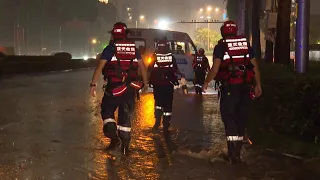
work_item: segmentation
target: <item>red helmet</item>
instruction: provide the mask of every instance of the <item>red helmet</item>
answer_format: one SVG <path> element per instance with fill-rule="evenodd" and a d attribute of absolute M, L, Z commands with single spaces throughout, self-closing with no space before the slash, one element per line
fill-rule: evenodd
<path fill-rule="evenodd" d="M 202 55 L 206 52 L 205 51 L 203 48 L 200 48 L 198 51 L 199 54 Z"/>
<path fill-rule="evenodd" d="M 166 54 L 164 53 L 169 53 L 169 49 L 170 51 L 169 46 L 170 48 L 168 41 L 166 40 L 159 40 L 157 44 L 157 52 L 161 54 L 161 53 Z"/>
<path fill-rule="evenodd" d="M 224 38 L 224 36 L 233 35 L 237 35 L 238 28 L 236 23 L 235 22 L 230 20 L 231 21 L 228 21 L 224 22 L 223 26 L 221 28 L 221 33 Z"/>
<path fill-rule="evenodd" d="M 111 33 L 113 37 L 113 39 L 125 39 L 127 37 L 128 31 L 126 24 L 124 23 L 119 22 L 119 23 L 114 24 L 114 26 L 111 32 Z"/>

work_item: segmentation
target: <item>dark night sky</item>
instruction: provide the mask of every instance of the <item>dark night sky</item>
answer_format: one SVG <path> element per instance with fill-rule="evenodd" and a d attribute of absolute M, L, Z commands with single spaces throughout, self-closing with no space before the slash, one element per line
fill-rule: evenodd
<path fill-rule="evenodd" d="M 224 0 L 123 0 L 124 2 L 133 3 L 137 6 L 139 13 L 146 15 L 146 20 L 153 24 L 153 20 L 160 18 L 167 18 L 173 21 L 190 20 L 196 17 L 200 17 L 197 13 L 201 7 L 204 8 L 209 5 L 214 8 L 218 6 L 221 10 L 225 8 Z M 29 6 L 35 7 L 33 4 L 42 0 L 0 0 L 0 44 L 4 44 L 11 45 L 13 41 L 13 12 L 19 8 L 15 8 L 19 1 L 24 2 L 28 2 Z M 40 8 L 36 8 L 30 12 L 32 21 L 35 21 L 30 24 L 30 35 L 31 43 L 39 44 L 39 40 L 40 14 Z M 59 26 L 55 25 L 58 23 L 56 18 L 48 19 L 43 25 L 49 24 L 55 28 L 48 27 L 45 32 L 53 34 L 54 35 L 47 36 L 45 40 L 52 44 L 56 47 L 58 43 L 57 38 L 59 31 Z M 311 0 L 311 14 L 320 14 L 320 0 Z M 59 2 L 65 5 L 71 3 L 78 7 L 82 6 L 78 3 L 72 3 L 78 0 L 47 0 L 46 2 L 54 3 Z M 54 10 L 53 5 L 55 4 L 51 4 L 45 14 L 50 14 L 53 18 L 58 16 Z M 181 23 L 177 30 L 189 31 L 193 31 L 194 27 L 192 25 L 188 26 L 181 26 Z M 80 8 L 82 10 L 76 10 L 82 14 L 88 13 L 87 11 Z M 21 22 L 28 17 L 26 16 L 21 16 Z M 8 2 L 12 7 L 8 8 Z M 88 1 L 99 1 L 97 0 L 85 0 Z M 216 16 L 221 18 L 222 14 Z M 213 24 L 210 28 L 215 28 Z M 74 7 L 70 9 L 78 9 Z"/>

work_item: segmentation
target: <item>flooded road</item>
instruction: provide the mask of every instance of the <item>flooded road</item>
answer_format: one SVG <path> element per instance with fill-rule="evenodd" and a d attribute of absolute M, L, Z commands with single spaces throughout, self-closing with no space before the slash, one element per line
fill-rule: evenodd
<path fill-rule="evenodd" d="M 154 122 L 154 107 L 153 94 L 143 94 L 137 104 L 133 126 L 131 153 L 130 157 L 123 157 L 116 151 L 107 153 L 104 148 L 109 144 L 109 140 L 104 137 L 102 131 L 102 121 L 100 117 L 100 106 L 102 91 L 99 92 L 99 96 L 95 98 L 89 97 L 89 83 L 93 71 L 88 70 L 76 72 L 51 74 L 52 75 L 8 79 L 0 82 L 0 174 L 1 180 L 35 180 L 39 179 L 52 180 L 100 180 L 159 179 L 177 180 L 184 179 L 214 180 L 253 179 L 298 179 L 309 173 L 308 179 L 313 179 L 312 174 L 305 169 L 301 162 L 265 153 L 256 148 L 249 147 L 245 150 L 244 157 L 248 165 L 232 166 L 222 160 L 221 155 L 226 149 L 223 124 L 220 119 L 217 95 L 211 93 L 202 97 L 193 94 L 185 95 L 176 89 L 173 110 L 172 141 L 166 143 L 161 135 L 155 135 L 150 132 Z"/>

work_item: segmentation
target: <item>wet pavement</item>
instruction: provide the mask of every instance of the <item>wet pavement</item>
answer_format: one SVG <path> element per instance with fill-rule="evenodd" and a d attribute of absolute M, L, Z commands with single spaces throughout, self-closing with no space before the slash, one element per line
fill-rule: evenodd
<path fill-rule="evenodd" d="M 232 166 L 225 162 L 221 156 L 226 149 L 223 125 L 220 119 L 217 96 L 213 93 L 201 97 L 193 94 L 183 95 L 180 90 L 176 90 L 175 94 L 172 131 L 172 141 L 166 143 L 160 134 L 156 135 L 152 134 L 150 130 L 154 122 L 153 114 L 154 104 L 152 93 L 144 94 L 138 102 L 133 125 L 131 153 L 129 157 L 121 156 L 118 151 L 108 152 L 104 150 L 110 141 L 103 136 L 102 129 L 102 121 L 100 117 L 100 105 L 102 90 L 96 98 L 89 97 L 89 84 L 92 73 L 91 69 L 77 72 L 58 73 L 42 76 L 25 77 L 9 79 L 0 81 L 0 180 L 31 180 L 35 179 L 58 180 L 124 179 L 151 180 L 160 179 L 177 180 L 184 179 L 213 180 L 280 179 L 307 179 L 317 179 L 313 171 L 309 170 L 303 162 L 263 151 L 257 147 L 246 147 L 243 156 L 246 164 L 236 166 Z"/>

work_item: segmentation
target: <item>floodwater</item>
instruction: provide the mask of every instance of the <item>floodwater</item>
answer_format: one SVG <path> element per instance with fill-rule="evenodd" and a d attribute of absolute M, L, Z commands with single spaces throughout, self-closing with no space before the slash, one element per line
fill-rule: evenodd
<path fill-rule="evenodd" d="M 35 179 L 58 180 L 86 180 L 141 179 L 166 179 L 170 180 L 187 179 L 211 180 L 238 179 L 298 179 L 308 173 L 308 179 L 313 179 L 311 172 L 305 169 L 300 161 L 265 153 L 258 148 L 248 147 L 244 150 L 244 160 L 248 163 L 237 166 L 232 166 L 223 160 L 222 155 L 226 149 L 223 124 L 220 119 L 217 95 L 213 92 L 201 97 L 192 93 L 185 95 L 177 88 L 174 99 L 171 134 L 171 140 L 167 142 L 163 139 L 161 134 L 151 134 L 151 128 L 154 122 L 154 102 L 152 93 L 143 94 L 137 103 L 135 115 L 132 124 L 133 129 L 131 149 L 132 153 L 128 156 L 122 156 L 118 150 L 110 152 L 105 151 L 105 147 L 109 145 L 109 140 L 102 135 L 102 121 L 100 117 L 101 90 L 96 98 L 89 97 L 89 84 L 92 73 L 91 69 L 74 72 L 53 74 L 49 75 L 14 78 L 0 81 L 0 180 L 31 180 Z"/>

